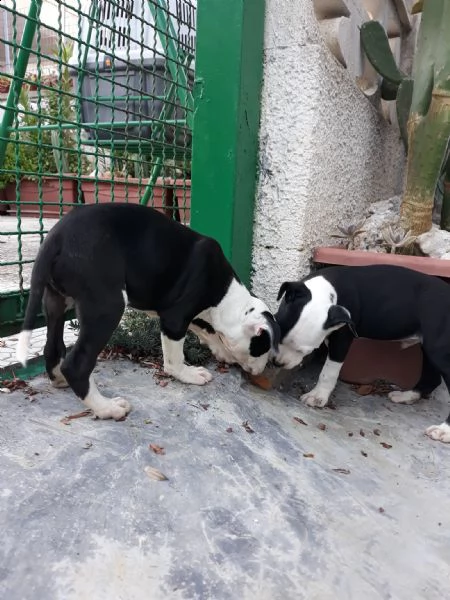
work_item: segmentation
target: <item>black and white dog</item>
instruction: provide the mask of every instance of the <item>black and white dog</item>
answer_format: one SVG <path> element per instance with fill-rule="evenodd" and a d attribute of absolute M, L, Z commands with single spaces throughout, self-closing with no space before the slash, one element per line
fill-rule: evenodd
<path fill-rule="evenodd" d="M 277 300 L 283 299 L 275 316 L 281 328 L 281 344 L 275 363 L 279 366 L 290 369 L 301 363 L 304 357 L 320 346 L 325 339 L 328 346 L 328 355 L 315 387 L 301 398 L 310 406 L 322 407 L 326 405 L 335 386 L 343 363 L 355 335 L 371 339 L 404 341 L 404 347 L 421 342 L 424 356 L 421 377 L 415 389 L 407 391 L 393 391 L 388 395 L 393 402 L 409 404 L 430 394 L 441 382 L 441 376 L 450 392 L 450 286 L 440 279 L 397 266 L 380 265 L 357 267 L 332 267 L 323 269 L 298 282 L 286 282 L 281 285 Z M 440 425 L 429 427 L 425 432 L 433 439 L 450 444 L 450 416 Z"/>
<path fill-rule="evenodd" d="M 39 250 L 32 272 L 30 296 L 17 348 L 17 358 L 22 364 L 26 363 L 33 326 L 43 300 L 47 323 L 47 340 L 44 352 L 47 372 L 55 387 L 70 386 L 76 394 L 97 417 L 120 419 L 130 411 L 130 404 L 122 398 L 106 399 L 99 392 L 91 375 L 98 356 L 119 323 L 126 305 L 160 318 L 165 371 L 182 382 L 203 385 L 212 379 L 210 372 L 202 367 L 187 366 L 184 361 L 183 344 L 188 328 L 192 329 L 220 360 L 241 365 L 243 369 L 253 374 L 263 372 L 271 349 L 278 349 L 279 327 L 265 304 L 250 293 L 237 277 L 217 242 L 169 219 L 155 210 L 144 206 L 115 203 L 75 208 L 53 227 Z M 64 312 L 74 305 L 80 325 L 78 341 L 67 355 L 63 340 Z"/>

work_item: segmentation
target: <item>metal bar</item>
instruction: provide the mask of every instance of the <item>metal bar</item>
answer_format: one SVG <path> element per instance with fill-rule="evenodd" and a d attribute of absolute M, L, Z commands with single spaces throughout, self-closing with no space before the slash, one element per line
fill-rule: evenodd
<path fill-rule="evenodd" d="M 257 165 L 259 122 L 263 56 L 264 16 L 264 0 L 203 0 L 198 3 L 197 23 L 196 70 L 194 93 L 195 98 L 192 179 L 192 201 L 191 228 L 217 239 L 239 275 L 246 284 L 250 284 L 253 229 L 253 218 Z"/>
<path fill-rule="evenodd" d="M 181 106 L 186 108 L 191 111 L 193 107 L 193 99 L 192 95 L 188 90 L 188 81 L 186 72 L 184 68 L 179 68 L 179 60 L 177 48 L 175 41 L 177 38 L 171 19 L 168 14 L 165 0 L 148 0 L 149 7 L 156 26 L 157 32 L 163 48 L 167 48 L 167 52 L 166 61 L 173 80 L 177 85 L 177 95 L 180 101 Z M 167 36 L 165 32 L 170 32 Z"/>
<path fill-rule="evenodd" d="M 17 103 L 22 86 L 22 82 L 27 68 L 31 48 L 37 25 L 37 20 L 39 16 L 42 4 L 42 0 L 31 0 L 28 16 L 23 32 L 20 50 L 14 68 L 14 79 L 11 84 L 8 95 L 6 104 L 4 108 L 4 112 L 0 126 L 0 169 L 3 166 L 10 129 L 13 123 L 15 113 L 17 109 Z"/>
<path fill-rule="evenodd" d="M 171 125 L 185 125 L 186 123 L 185 119 L 168 120 L 163 123 L 160 122 L 160 119 L 148 119 L 140 121 L 113 122 L 83 123 L 83 128 L 96 129 L 102 129 L 107 132 L 111 129 L 115 129 L 125 127 L 136 127 L 142 125 L 150 125 L 153 123 L 159 123 L 162 125 L 170 124 Z M 21 126 L 20 129 L 22 132 L 31 131 L 35 131 L 39 129 L 42 131 L 60 130 L 61 129 L 72 130 L 77 128 L 77 124 L 73 123 L 63 124 L 61 124 L 34 126 Z M 16 129 L 15 127 L 11 126 L 7 128 L 8 133 Z"/>

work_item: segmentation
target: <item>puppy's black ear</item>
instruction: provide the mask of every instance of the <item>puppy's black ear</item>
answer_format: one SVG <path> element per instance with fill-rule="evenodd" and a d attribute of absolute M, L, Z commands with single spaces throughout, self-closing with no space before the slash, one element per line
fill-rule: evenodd
<path fill-rule="evenodd" d="M 356 330 L 349 311 L 341 305 L 332 305 L 329 309 L 327 319 L 322 327 L 326 330 L 341 325 L 348 325 L 349 328 L 354 336 L 358 337 Z"/>
<path fill-rule="evenodd" d="M 303 282 L 283 282 L 278 292 L 277 301 L 280 301 L 285 293 L 285 301 L 290 302 L 305 295 L 306 287 Z"/>
<path fill-rule="evenodd" d="M 279 349 L 279 345 L 281 338 L 281 332 L 280 327 L 278 323 L 270 312 L 264 310 L 263 314 L 267 321 L 270 328 L 271 334 L 271 341 L 272 349 L 277 353 Z"/>

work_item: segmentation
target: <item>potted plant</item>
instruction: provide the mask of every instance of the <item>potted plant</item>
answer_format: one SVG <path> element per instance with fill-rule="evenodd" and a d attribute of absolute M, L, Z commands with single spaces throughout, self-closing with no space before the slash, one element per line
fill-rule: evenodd
<path fill-rule="evenodd" d="M 390 51 L 389 42 L 381 25 L 374 20 L 364 24 L 361 29 L 362 45 L 371 63 L 382 77 L 381 94 L 386 101 L 395 100 L 399 127 L 404 140 L 407 157 L 405 189 L 395 218 L 380 225 L 378 239 L 362 248 L 358 241 L 363 238 L 371 216 L 366 221 L 348 225 L 334 235 L 345 243 L 337 246 L 315 248 L 313 260 L 316 265 L 351 265 L 390 264 L 399 265 L 450 280 L 450 261 L 424 256 L 418 243 L 423 235 L 430 231 L 438 183 L 444 177 L 443 205 L 441 215 L 441 228 L 450 229 L 450 170 L 448 164 L 448 144 L 450 136 L 450 104 L 448 100 L 450 89 L 450 39 L 446 33 L 450 25 L 450 3 L 446 0 L 425 0 L 414 3 L 413 12 L 423 11 L 413 69 L 413 79 L 400 72 Z M 341 379 L 357 383 L 367 383 L 376 379 L 385 379 L 405 387 L 412 387 L 419 379 L 421 367 L 421 350 L 419 345 L 404 348 L 400 342 L 384 342 L 356 339 L 341 372 Z"/>
<path fill-rule="evenodd" d="M 145 192 L 149 182 L 149 163 L 141 157 L 121 151 L 116 151 L 113 157 L 107 157 L 99 164 L 98 177 L 83 178 L 82 187 L 85 204 L 93 203 L 126 202 L 139 204 Z M 162 176 L 158 177 L 153 188 L 153 194 L 148 204 L 170 217 L 187 224 L 190 222 L 191 191 L 190 166 L 185 167 L 173 161 L 166 160 L 163 165 Z M 112 170 L 105 170 L 107 160 Z"/>
<path fill-rule="evenodd" d="M 32 216 L 56 217 L 69 211 L 73 206 L 81 201 L 81 189 L 77 181 L 78 176 L 87 172 L 89 165 L 86 156 L 78 157 L 77 142 L 71 130 L 65 129 L 60 131 L 41 129 L 42 125 L 47 125 L 75 120 L 75 113 L 72 104 L 72 100 L 68 92 L 72 92 L 72 81 L 70 77 L 68 67 L 64 66 L 59 79 L 55 76 L 47 76 L 46 85 L 52 84 L 53 90 L 43 90 L 43 101 L 39 109 L 39 114 L 34 112 L 30 102 L 28 88 L 23 85 L 20 96 L 20 103 L 23 109 L 23 115 L 16 135 L 12 134 L 7 149 L 10 171 L 24 174 L 18 181 L 10 181 L 6 187 L 6 198 L 13 213 L 20 204 L 21 215 Z M 62 61 L 68 64 L 72 51 L 72 45 L 67 45 L 62 47 Z M 30 128 L 23 131 L 20 125 Z M 53 84 L 58 79 L 58 88 Z"/>
<path fill-rule="evenodd" d="M 0 75 L 0 93 L 8 93 L 9 91 L 10 86 L 11 82 L 11 78 L 4 76 Z"/>

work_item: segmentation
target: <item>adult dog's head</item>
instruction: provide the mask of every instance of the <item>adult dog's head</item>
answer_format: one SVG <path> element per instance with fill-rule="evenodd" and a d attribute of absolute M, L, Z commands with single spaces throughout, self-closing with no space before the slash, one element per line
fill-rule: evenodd
<path fill-rule="evenodd" d="M 280 288 L 277 300 L 282 300 L 275 317 L 280 326 L 281 336 L 279 351 L 274 360 L 276 365 L 289 369 L 301 364 L 304 358 L 320 346 L 329 334 L 347 324 L 354 332 L 354 327 L 349 311 L 344 307 L 337 304 L 337 292 L 328 280 L 319 274 L 298 282 L 284 282 Z"/>
<path fill-rule="evenodd" d="M 219 338 L 227 351 L 244 370 L 254 375 L 261 373 L 264 369 L 271 353 L 277 353 L 280 336 L 280 328 L 274 317 L 265 303 L 257 297 L 251 295 L 244 286 L 233 281 L 221 310 L 221 319 L 224 326 L 220 328 Z"/>

